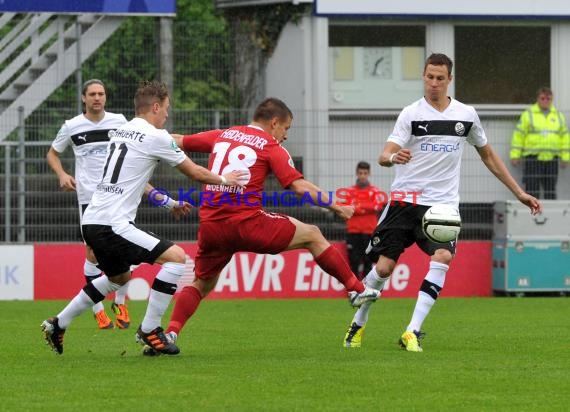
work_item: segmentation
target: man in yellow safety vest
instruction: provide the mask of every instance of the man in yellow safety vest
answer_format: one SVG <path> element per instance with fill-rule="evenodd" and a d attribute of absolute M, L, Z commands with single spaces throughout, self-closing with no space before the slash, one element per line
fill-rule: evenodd
<path fill-rule="evenodd" d="M 543 199 L 556 199 L 556 187 L 558 175 L 559 161 L 562 168 L 566 167 L 570 161 L 570 137 L 564 115 L 556 109 L 552 102 L 553 98 L 552 90 L 547 87 L 543 87 L 538 90 L 536 103 L 522 112 L 518 123 L 512 135 L 510 157 L 512 165 L 516 167 L 522 164 L 522 173 L 523 183 L 527 192 L 540 199 L 540 192 L 542 187 Z"/>

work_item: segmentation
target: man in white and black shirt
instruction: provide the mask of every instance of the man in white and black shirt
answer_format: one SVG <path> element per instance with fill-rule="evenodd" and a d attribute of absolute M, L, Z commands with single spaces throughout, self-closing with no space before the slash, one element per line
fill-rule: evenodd
<path fill-rule="evenodd" d="M 105 111 L 106 95 L 105 87 L 102 81 L 97 79 L 92 79 L 85 82 L 82 89 L 83 113 L 65 122 L 60 129 L 47 154 L 47 162 L 58 177 L 60 186 L 64 191 L 76 191 L 79 207 L 79 219 L 81 224 L 84 211 L 89 203 L 99 181 L 107 153 L 107 145 L 109 141 L 109 133 L 127 122 L 126 118 L 121 114 L 117 114 Z M 116 291 L 114 300 L 111 306 L 116 318 L 116 326 L 121 329 L 128 328 L 130 324 L 130 318 L 125 302 L 128 284 Z M 91 248 L 86 245 L 86 257 L 83 270 L 86 282 L 90 282 L 102 275 L 101 271 L 97 266 L 97 262 Z M 94 317 L 100 329 L 111 329 L 115 326 L 106 313 L 102 301 L 93 306 Z M 70 145 L 73 149 L 75 160 L 75 177 L 68 174 L 61 163 L 60 156 Z"/>
<path fill-rule="evenodd" d="M 501 159 L 490 145 L 474 108 L 461 103 L 446 94 L 452 78 L 452 61 L 445 54 L 433 54 L 426 60 L 423 76 L 425 96 L 402 110 L 379 158 L 379 165 L 386 167 L 395 167 L 395 177 L 390 190 L 406 194 L 404 202 L 387 205 L 383 211 L 367 251 L 367 255 L 376 265 L 365 278 L 365 285 L 375 289 L 382 290 L 404 250 L 415 243 L 430 257 L 429 269 L 420 288 L 416 305 L 410 322 L 400 339 L 400 345 L 407 351 L 422 352 L 419 339 L 422 335 L 421 327 L 444 285 L 446 273 L 454 256 L 457 240 L 444 243 L 434 243 L 426 238 L 421 227 L 422 218 L 427 209 L 436 204 L 444 204 L 459 208 L 459 182 L 462 151 L 467 143 L 476 149 L 486 167 L 516 196 L 520 202 L 528 206 L 532 214 L 540 213 L 541 206 L 537 199 L 523 191 L 511 175 Z M 345 347 L 360 347 L 365 326 L 368 320 L 371 302 L 366 302 L 356 313 L 343 341 Z"/>
<path fill-rule="evenodd" d="M 134 97 L 136 118 L 112 132 L 101 178 L 83 217 L 82 230 L 86 243 L 92 248 L 104 275 L 87 284 L 57 316 L 46 319 L 42 324 L 45 339 L 56 353 L 63 354 L 63 335 L 74 318 L 109 294 L 128 282 L 131 276 L 130 267 L 144 262 L 150 264 L 157 263 L 162 265 L 152 284 L 146 313 L 136 333 L 137 340 L 149 346 L 156 352 L 173 355 L 179 353 L 178 347 L 165 336 L 161 323 L 161 319 L 177 289 L 177 283 L 185 269 L 186 253 L 181 247 L 150 232 L 139 229 L 134 223 L 138 206 L 154 170 L 160 161 L 165 162 L 190 178 L 207 184 L 240 185 L 239 181 L 245 175 L 245 171 L 233 171 L 222 176 L 215 174 L 191 161 L 178 147 L 171 135 L 162 128 L 167 120 L 170 103 L 168 92 L 163 82 L 143 82 L 137 90 Z"/>

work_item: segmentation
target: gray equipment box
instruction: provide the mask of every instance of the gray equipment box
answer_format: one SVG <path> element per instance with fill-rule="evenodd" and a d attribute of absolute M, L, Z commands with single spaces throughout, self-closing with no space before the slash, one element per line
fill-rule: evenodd
<path fill-rule="evenodd" d="M 543 211 L 540 215 L 532 216 L 528 207 L 515 200 L 495 202 L 494 206 L 493 229 L 493 291 L 498 292 L 514 293 L 553 292 L 570 293 L 570 200 L 542 200 Z"/>
<path fill-rule="evenodd" d="M 517 201 L 511 200 L 495 202 L 494 206 L 493 229 L 493 239 L 513 239 L 522 240 L 526 239 L 541 240 L 551 240 L 553 239 L 564 240 L 570 239 L 570 201 L 566 200 L 542 200 L 543 211 L 540 215 L 532 216 L 528 207 Z"/>

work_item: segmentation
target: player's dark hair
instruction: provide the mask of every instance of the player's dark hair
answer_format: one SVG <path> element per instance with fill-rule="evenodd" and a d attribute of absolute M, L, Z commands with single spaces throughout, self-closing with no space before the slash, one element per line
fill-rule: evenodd
<path fill-rule="evenodd" d="M 82 96 L 86 96 L 87 89 L 92 85 L 95 84 L 101 85 L 105 90 L 105 94 L 106 92 L 106 88 L 104 84 L 101 80 L 97 79 L 91 79 L 86 81 L 83 83 L 82 92 Z M 86 111 L 86 107 L 84 102 L 82 102 L 82 111 L 85 115 Z"/>
<path fill-rule="evenodd" d="M 92 79 L 85 81 L 83 84 L 82 91 L 82 95 L 84 95 L 85 97 L 88 87 L 94 84 L 96 84 L 101 85 L 104 89 L 105 87 L 105 86 L 103 82 L 101 80 L 97 79 Z"/>
<path fill-rule="evenodd" d="M 154 103 L 159 102 L 161 105 L 169 96 L 168 90 L 165 83 L 157 81 L 149 81 L 145 80 L 140 83 L 138 88 L 135 93 L 134 100 L 135 114 L 140 114 L 145 113 L 150 110 L 150 109 Z"/>
<path fill-rule="evenodd" d="M 370 171 L 371 166 L 370 165 L 368 162 L 364 161 L 359 161 L 361 162 L 358 162 L 356 169 L 364 169 Z"/>
<path fill-rule="evenodd" d="M 451 75 L 453 66 L 452 60 L 446 55 L 442 53 L 432 53 L 426 60 L 424 68 L 424 74 L 428 65 L 442 66 L 446 66 L 448 70 L 448 74 Z"/>
<path fill-rule="evenodd" d="M 253 117 L 253 121 L 268 121 L 276 117 L 281 120 L 284 121 L 290 118 L 292 119 L 293 115 L 291 111 L 284 102 L 277 98 L 269 97 L 271 98 L 267 98 L 260 103 L 255 110 Z"/>

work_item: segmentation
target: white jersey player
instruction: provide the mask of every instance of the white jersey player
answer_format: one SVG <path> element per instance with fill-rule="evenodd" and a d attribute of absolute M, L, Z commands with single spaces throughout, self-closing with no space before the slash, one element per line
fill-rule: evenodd
<path fill-rule="evenodd" d="M 422 205 L 449 204 L 458 208 L 459 202 L 459 178 L 462 154 L 466 142 L 479 148 L 487 145 L 487 139 L 479 118 L 473 107 L 466 105 L 450 97 L 448 107 L 443 113 L 434 109 L 424 97 L 414 103 L 404 108 L 399 116 L 393 131 L 387 141 L 410 150 L 414 155 L 413 167 L 396 167 L 394 180 L 391 186 L 391 191 L 405 193 L 406 197 L 404 201 Z"/>
<path fill-rule="evenodd" d="M 179 353 L 179 348 L 166 337 L 161 326 L 161 319 L 177 289 L 177 282 L 185 270 L 186 254 L 181 247 L 152 233 L 137 228 L 134 222 L 141 197 L 158 162 L 163 160 L 188 177 L 204 183 L 242 186 L 238 183 L 247 172 L 236 171 L 220 176 L 194 163 L 180 150 L 172 137 L 165 131 L 161 129 L 166 121 L 170 104 L 166 86 L 159 82 L 143 82 L 137 90 L 134 98 L 136 118 L 121 127 L 112 133 L 100 182 L 83 217 L 82 231 L 86 242 L 92 248 L 104 275 L 87 284 L 59 314 L 44 321 L 42 327 L 47 343 L 59 354 L 63 353 L 63 339 L 65 331 L 75 317 L 130 280 L 131 275 L 130 266 L 142 263 L 157 263 L 162 265 L 152 284 L 146 313 L 136 333 L 137 340 L 149 346 L 156 352 L 173 355 Z M 186 212 L 191 206 L 186 203 Z"/>
<path fill-rule="evenodd" d="M 121 114 L 110 113 L 105 111 L 106 91 L 103 83 L 97 79 L 90 79 L 83 85 L 82 98 L 85 109 L 83 113 L 65 122 L 60 129 L 47 154 L 47 161 L 58 177 L 60 186 L 64 191 L 76 191 L 79 207 L 79 219 L 81 223 L 83 213 L 88 205 L 100 179 L 106 157 L 109 138 L 109 133 L 127 122 L 126 118 Z M 121 329 L 128 328 L 130 324 L 129 314 L 125 304 L 127 285 L 118 290 L 111 306 L 116 318 L 116 326 Z M 86 246 L 86 258 L 84 264 L 84 274 L 86 282 L 90 282 L 101 275 L 101 271 L 97 266 L 97 261 L 90 247 Z M 102 301 L 93 306 L 94 317 L 100 329 L 111 329 L 115 326 L 106 313 Z M 64 169 L 59 156 L 71 145 L 74 152 L 75 162 L 75 177 L 71 176 Z"/>
<path fill-rule="evenodd" d="M 474 108 L 461 103 L 446 94 L 452 78 L 452 61 L 445 54 L 431 54 L 426 61 L 423 74 L 424 97 L 403 109 L 379 157 L 379 165 L 387 167 L 396 167 L 395 178 L 391 187 L 392 193 L 401 192 L 408 194 L 404 202 L 395 202 L 386 206 L 381 215 L 377 227 L 370 240 L 367 255 L 376 265 L 364 279 L 366 286 L 382 290 L 404 250 L 415 243 L 430 257 L 429 269 L 421 285 L 416 305 L 409 324 L 399 340 L 403 349 L 413 352 L 421 352 L 420 339 L 423 335 L 421 327 L 444 286 L 445 277 L 455 253 L 456 240 L 444 243 L 436 243 L 427 239 L 422 230 L 422 218 L 428 208 L 435 204 L 446 204 L 459 208 L 459 182 L 462 151 L 466 143 L 474 146 L 484 164 L 521 202 L 529 207 L 532 214 L 540 213 L 541 206 L 537 199 L 523 191 L 489 143 Z M 343 346 L 351 348 L 361 346 L 364 329 L 372 303 L 366 302 L 358 309 L 344 337 Z"/>
<path fill-rule="evenodd" d="M 141 117 L 137 117 L 118 129 L 112 132 L 108 148 L 108 156 L 91 202 L 83 217 L 83 225 L 94 224 L 115 226 L 135 221 L 137 209 L 148 182 L 160 160 L 167 162 L 170 166 L 174 167 L 182 163 L 186 157 L 185 153 L 180 150 L 169 133 L 162 129 L 158 129 Z"/>
<path fill-rule="evenodd" d="M 64 122 L 51 146 L 57 153 L 63 153 L 70 145 L 73 149 L 75 158 L 75 187 L 79 205 L 89 204 L 100 177 L 106 157 L 109 138 L 109 132 L 113 131 L 127 122 L 123 115 L 102 111 L 102 120 L 95 122 L 89 119 L 84 113 Z"/>

